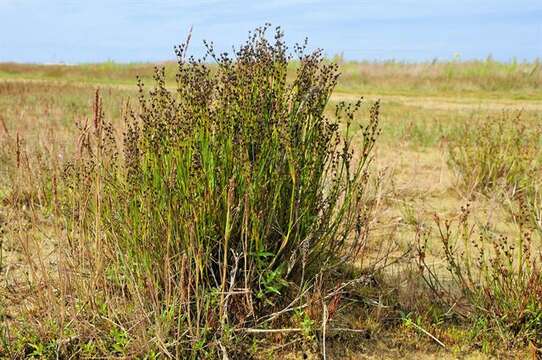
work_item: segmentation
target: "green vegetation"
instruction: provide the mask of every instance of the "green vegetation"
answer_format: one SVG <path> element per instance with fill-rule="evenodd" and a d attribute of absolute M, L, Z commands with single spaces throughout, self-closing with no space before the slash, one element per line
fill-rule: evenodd
<path fill-rule="evenodd" d="M 141 328 L 175 336 L 176 345 L 166 346 L 167 352 L 178 355 L 211 356 L 220 352 L 219 344 L 229 353 L 233 351 L 231 342 L 239 342 L 245 327 L 258 328 L 270 323 L 259 319 L 305 299 L 297 297 L 312 287 L 316 278 L 348 259 L 360 255 L 366 220 L 364 197 L 369 161 L 378 126 L 378 106 L 374 106 L 364 133 L 364 142 L 356 165 L 352 164 L 351 137 L 347 131 L 343 139 L 337 130 L 343 113 L 351 122 L 358 106 L 338 105 L 336 121 L 330 121 L 322 114 L 337 78 L 336 66 L 324 64 L 319 52 L 308 55 L 299 52 L 300 65 L 293 83 L 286 81 L 287 56 L 280 31 L 276 35 L 274 44 L 269 44 L 261 30 L 231 59 L 208 52 L 217 62 L 217 71 L 212 74 L 206 64 L 196 60 L 184 61 L 186 44 L 180 49 L 176 92 L 167 91 L 163 67 L 156 70 L 154 87 L 147 97 L 141 84 L 138 111 L 131 112 L 119 152 L 111 124 L 104 122 L 99 95 L 95 99 L 93 123 L 85 127 L 77 158 L 64 169 L 68 190 L 59 192 L 59 197 L 65 196 L 64 216 L 83 245 L 72 250 L 76 253 L 87 253 L 82 267 L 94 277 L 88 286 L 109 305 L 115 297 L 122 297 L 137 315 L 150 312 L 149 320 L 141 323 Z M 148 299 L 133 303 L 129 299 Z M 135 354 L 125 346 L 127 354 Z M 130 335 L 138 336 L 135 328 Z"/>
<path fill-rule="evenodd" d="M 500 186 L 514 193 L 525 192 L 532 184 L 534 178 L 540 177 L 542 166 L 542 127 L 539 121 L 530 122 L 523 119 L 520 112 L 513 116 L 505 113 L 498 117 L 490 118 L 477 124 L 465 124 L 455 132 L 451 142 L 450 161 L 451 165 L 459 174 L 467 189 L 489 193 Z"/>
<path fill-rule="evenodd" d="M 261 29 L 231 58 L 209 52 L 210 63 L 187 57 L 185 44 L 178 49 L 178 63 L 121 65 L 112 63 L 70 66 L 0 64 L 0 354 L 5 358 L 109 357 L 132 358 L 266 358 L 463 357 L 533 357 L 541 355 L 542 313 L 541 245 L 542 239 L 542 133 L 541 72 L 539 63 L 481 61 L 413 64 L 394 62 L 333 63 L 317 53 L 305 54 L 301 45 L 288 56 L 280 30 L 271 42 Z M 135 86 L 136 75 L 141 75 L 140 87 Z"/>
<path fill-rule="evenodd" d="M 408 63 L 396 61 L 374 62 L 347 62 L 339 61 L 342 76 L 335 90 L 340 93 L 392 95 L 485 98 L 529 100 L 542 100 L 540 89 L 542 85 L 542 63 L 538 60 L 531 63 L 514 61 L 505 63 L 496 61 L 489 57 L 485 60 L 464 62 L 458 61 L 435 61 L 424 63 Z M 144 63 L 122 64 L 107 62 L 96 64 L 64 65 L 44 65 L 5 63 L 0 63 L 0 79 L 21 79 L 116 85 L 133 86 L 137 76 L 147 81 L 152 81 L 155 65 Z M 159 65 L 164 67 L 168 84 L 174 84 L 177 66 L 176 62 L 165 62 Z M 289 62 L 289 77 L 293 78 L 299 63 L 296 58 Z M 214 65 L 209 66 L 214 70 Z"/>
<path fill-rule="evenodd" d="M 477 224 L 473 221 L 470 206 L 463 207 L 456 221 L 436 217 L 436 231 L 442 247 L 442 256 L 446 263 L 450 279 L 426 262 L 426 250 L 429 246 L 430 232 L 420 231 L 418 253 L 421 272 L 428 286 L 443 303 L 442 314 L 453 308 L 456 315 L 470 320 L 472 328 L 472 340 L 481 343 L 491 343 L 495 346 L 512 347 L 516 345 L 524 346 L 530 343 L 539 344 L 542 328 L 542 272 L 540 260 L 540 249 L 542 245 L 541 233 L 529 225 L 531 218 L 528 208 L 515 215 L 516 227 L 513 237 L 502 234 L 490 224 Z"/>

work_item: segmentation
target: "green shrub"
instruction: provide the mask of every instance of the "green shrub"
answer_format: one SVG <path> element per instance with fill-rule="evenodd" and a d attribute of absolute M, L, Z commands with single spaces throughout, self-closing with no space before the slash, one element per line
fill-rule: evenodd
<path fill-rule="evenodd" d="M 117 144 L 114 128 L 103 117 L 100 96 L 96 95 L 94 123 L 84 126 L 80 137 L 78 154 L 65 170 L 64 212 L 71 234 L 77 239 L 72 245 L 80 266 L 88 270 L 90 286 L 111 302 L 132 304 L 133 312 L 144 318 L 143 331 L 163 335 L 174 344 L 164 348 L 178 354 L 186 352 L 207 356 L 236 340 L 231 335 L 247 327 L 260 325 L 262 319 L 310 286 L 317 275 L 359 254 L 365 240 L 367 220 L 365 197 L 371 153 L 378 131 L 379 103 L 374 105 L 355 156 L 351 144 L 350 128 L 361 103 L 337 106 L 335 121 L 323 114 L 339 76 L 337 65 L 324 61 L 321 50 L 305 55 L 304 46 L 296 46 L 294 54 L 299 60 L 294 81 L 287 81 L 288 64 L 294 55 L 288 55 L 281 31 L 277 29 L 273 42 L 266 39 L 266 28 L 257 29 L 232 58 L 225 54 L 216 54 L 211 45 L 207 44 L 207 57 L 202 59 L 186 58 L 187 42 L 176 49 L 179 62 L 176 88 L 173 92 L 166 87 L 164 68 L 156 68 L 154 88 L 147 93 L 140 81 L 139 105 L 130 109 L 121 146 Z M 210 69 L 207 59 L 217 63 Z"/>

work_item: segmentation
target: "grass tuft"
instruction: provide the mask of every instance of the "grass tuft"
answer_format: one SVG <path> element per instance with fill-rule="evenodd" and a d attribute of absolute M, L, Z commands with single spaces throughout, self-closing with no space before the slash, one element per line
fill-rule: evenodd
<path fill-rule="evenodd" d="M 94 345 L 94 353 L 139 356 L 153 352 L 168 356 L 211 357 L 238 351 L 237 344 L 255 328 L 265 330 L 276 326 L 297 306 L 293 322 L 300 321 L 306 329 L 315 323 L 302 310 L 314 294 L 326 291 L 321 278 L 344 262 L 364 255 L 370 212 L 367 196 L 372 152 L 379 130 L 379 102 L 371 106 L 368 122 L 359 129 L 360 144 L 355 154 L 351 144 L 355 116 L 362 104 L 361 99 L 354 104 L 338 103 L 333 120 L 324 113 L 339 76 L 337 65 L 324 60 L 321 50 L 306 54 L 305 44 L 296 45 L 290 55 L 279 27 L 270 41 L 266 27 L 256 29 L 234 55 L 217 54 L 209 43 L 205 59 L 187 57 L 188 40 L 176 49 L 178 60 L 175 91 L 167 88 L 165 67 L 155 67 L 154 85 L 149 91 L 140 79 L 137 105 L 127 105 L 123 134 L 106 118 L 100 91 L 95 91 L 92 119 L 81 122 L 77 144 L 58 179 L 54 177 L 48 202 L 63 225 L 66 239 L 59 282 L 63 294 L 57 301 L 60 322 L 52 321 L 63 335 L 76 322 L 80 350 Z M 293 80 L 288 80 L 288 68 L 293 59 L 298 63 Z M 50 334 L 52 343 L 66 341 L 66 334 L 57 339 Z M 33 354 L 47 349 L 32 347 Z"/>

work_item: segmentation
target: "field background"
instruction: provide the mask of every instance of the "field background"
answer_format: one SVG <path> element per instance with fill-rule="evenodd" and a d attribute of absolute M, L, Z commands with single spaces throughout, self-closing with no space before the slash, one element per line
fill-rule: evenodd
<path fill-rule="evenodd" d="M 500 63 L 489 58 L 485 61 L 409 63 L 394 62 L 345 62 L 338 58 L 342 75 L 331 102 L 354 101 L 363 96 L 369 103 L 380 98 L 382 134 L 377 146 L 375 161 L 378 172 L 387 174 L 378 194 L 378 216 L 372 226 L 372 243 L 390 243 L 398 254 L 412 244 L 416 225 L 430 220 L 435 213 L 453 216 L 466 201 L 471 203 L 480 221 L 491 220 L 507 231 L 511 221 L 496 198 L 478 196 L 459 187 L 457 178 L 448 165 L 448 142 L 463 128 L 508 114 L 512 120 L 519 111 L 525 124 L 542 124 L 542 66 L 541 62 L 523 63 L 518 62 Z M 7 144 L 17 139 L 26 153 L 52 155 L 49 161 L 61 161 L 74 147 L 77 134 L 76 123 L 90 118 L 94 93 L 98 87 L 103 95 L 106 118 L 122 125 L 122 112 L 127 101 L 137 96 L 136 75 L 140 75 L 147 88 L 152 87 L 153 65 L 105 63 L 70 66 L 64 65 L 29 65 L 5 63 L 0 65 L 0 224 L 4 224 L 1 259 L 3 283 L 17 282 L 29 271 L 26 263 L 27 253 L 40 253 L 46 267 L 54 263 L 55 240 L 42 236 L 40 241 L 30 244 L 21 241 L 21 226 L 9 228 L 10 223 L 37 221 L 44 230 L 50 225 L 47 218 L 15 219 L 18 215 L 8 197 L 10 183 L 18 182 L 22 188 L 34 188 L 40 169 L 37 164 L 32 170 L 36 177 L 17 178 L 15 159 L 19 156 Z M 431 358 L 449 356 L 450 351 L 438 355 L 439 347 L 419 332 L 411 331 L 393 338 L 381 338 L 367 349 L 376 357 L 387 354 L 391 357 L 406 355 Z M 459 335 L 443 331 L 438 335 L 460 355 L 465 346 Z M 175 63 L 163 63 L 170 85 L 174 85 Z M 24 306 L 24 301 L 20 299 L 5 308 L 5 312 L 16 314 L 18 306 Z M 366 319 L 351 319 L 352 327 L 367 326 Z M 484 358 L 479 352 L 469 350 L 468 356 Z M 404 289 L 405 297 L 416 296 Z"/>

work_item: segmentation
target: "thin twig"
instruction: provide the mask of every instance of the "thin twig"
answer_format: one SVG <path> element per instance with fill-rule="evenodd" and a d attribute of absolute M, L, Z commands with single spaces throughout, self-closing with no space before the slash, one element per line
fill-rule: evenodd
<path fill-rule="evenodd" d="M 284 333 L 297 332 L 301 332 L 304 330 L 301 328 L 288 328 L 272 329 L 268 329 L 248 328 L 240 328 L 242 329 L 238 329 L 235 331 L 250 333 L 256 334 L 261 333 Z"/>
<path fill-rule="evenodd" d="M 288 328 L 270 329 L 248 328 L 239 328 L 234 331 L 256 334 L 277 333 L 283 333 L 302 332 L 305 330 L 301 328 Z M 329 328 L 326 326 L 325 333 L 332 332 L 342 332 L 363 333 L 367 333 L 366 329 L 339 328 Z M 316 328 L 315 331 L 319 331 Z"/>
<path fill-rule="evenodd" d="M 431 334 L 420 326 L 415 323 L 416 322 L 410 321 L 410 324 L 417 328 L 417 329 L 421 331 L 426 335 L 428 336 L 444 348 L 446 348 L 445 344 L 433 335 Z"/>
<path fill-rule="evenodd" d="M 326 349 L 326 329 L 328 318 L 328 309 L 326 304 L 324 300 L 322 303 L 323 307 L 323 313 L 322 318 L 323 316 L 322 323 L 322 350 L 323 360 L 327 360 Z"/>

